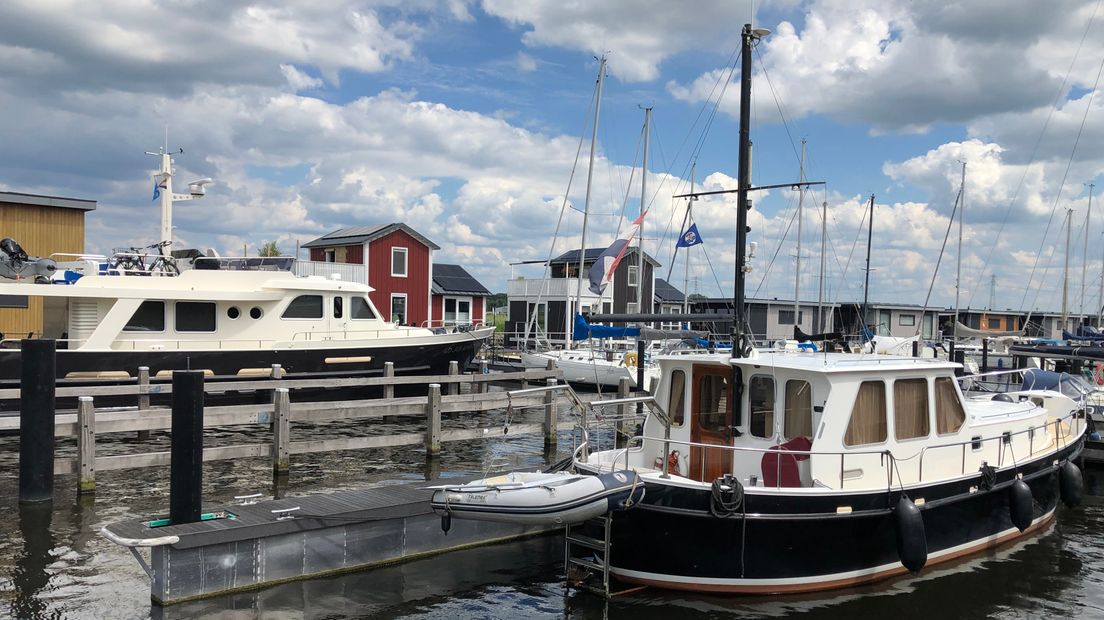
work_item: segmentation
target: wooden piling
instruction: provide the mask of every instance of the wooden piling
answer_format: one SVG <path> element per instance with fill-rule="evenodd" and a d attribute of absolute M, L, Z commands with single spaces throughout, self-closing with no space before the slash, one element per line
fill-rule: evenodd
<path fill-rule="evenodd" d="M 273 472 L 275 476 L 287 476 L 290 470 L 290 403 L 289 390 L 285 388 L 277 388 L 274 392 L 274 427 L 272 456 L 273 460 Z"/>
<path fill-rule="evenodd" d="M 446 386 L 446 394 L 451 395 L 456 395 L 459 391 L 459 383 L 450 381 Z M 459 370 L 458 361 L 452 360 L 449 364 L 448 374 L 451 376 L 459 376 Z"/>
<path fill-rule="evenodd" d="M 47 501 L 52 500 L 53 488 L 55 437 L 56 352 L 54 339 L 22 339 L 21 346 L 19 477 L 19 499 L 20 503 Z"/>
<path fill-rule="evenodd" d="M 433 458 L 439 455 L 441 451 L 441 384 L 429 384 L 429 389 L 426 406 L 427 425 L 425 443 L 427 458 Z"/>
<path fill-rule="evenodd" d="M 78 496 L 94 494 L 96 485 L 95 464 L 96 441 L 95 428 L 95 412 L 92 397 L 84 396 L 78 398 L 77 422 L 78 428 L 77 444 L 78 448 L 78 473 L 79 477 L 78 490 Z"/>
<path fill-rule="evenodd" d="M 394 377 L 394 363 L 390 361 L 384 362 L 384 372 L 383 377 L 390 378 Z M 384 399 L 394 399 L 394 384 L 389 383 L 384 386 Z"/>
<path fill-rule="evenodd" d="M 204 375 L 202 371 L 179 371 L 173 371 L 172 390 L 170 465 L 170 520 L 172 524 L 194 523 L 200 520 L 202 501 Z"/>
<path fill-rule="evenodd" d="M 479 363 L 479 373 L 484 376 L 489 374 L 489 369 L 488 360 L 482 358 Z M 477 393 L 483 393 L 487 392 L 487 382 L 478 382 L 473 384 L 474 391 Z"/>
<path fill-rule="evenodd" d="M 555 404 L 555 392 L 550 390 L 544 394 L 544 446 L 546 450 L 553 448 L 557 445 L 558 441 L 557 420 Z M 550 378 L 545 381 L 547 386 L 552 387 L 557 384 L 556 378 Z"/>
<path fill-rule="evenodd" d="M 138 384 L 139 388 L 138 403 L 138 408 L 140 412 L 145 411 L 150 409 L 150 397 L 149 393 L 150 383 L 150 376 L 149 367 L 145 366 L 138 367 Z M 151 433 L 147 430 L 139 430 L 136 438 L 140 441 L 145 441 L 149 439 Z"/>

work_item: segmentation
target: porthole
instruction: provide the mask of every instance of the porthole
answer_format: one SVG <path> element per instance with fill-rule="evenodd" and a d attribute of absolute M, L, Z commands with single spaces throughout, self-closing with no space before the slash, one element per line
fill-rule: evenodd
<path fill-rule="evenodd" d="M 227 314 L 228 318 L 232 319 L 232 320 L 240 318 L 241 313 L 239 308 L 235 306 L 227 308 Z"/>
<path fill-rule="evenodd" d="M 255 306 L 250 309 L 250 317 L 253 319 L 259 319 L 263 316 L 263 312 L 260 308 Z"/>

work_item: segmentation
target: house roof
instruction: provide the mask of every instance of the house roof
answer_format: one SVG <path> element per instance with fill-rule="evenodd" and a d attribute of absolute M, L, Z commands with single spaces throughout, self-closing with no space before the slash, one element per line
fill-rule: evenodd
<path fill-rule="evenodd" d="M 97 205 L 96 200 L 81 199 L 11 192 L 0 191 L 0 203 L 5 203 L 66 208 L 88 211 L 94 210 Z"/>
<path fill-rule="evenodd" d="M 307 248 L 340 246 L 358 244 L 369 242 L 387 235 L 397 230 L 402 230 L 430 248 L 436 250 L 441 249 L 437 245 L 404 223 L 391 223 L 371 226 L 358 226 L 339 229 L 329 233 L 302 245 Z"/>
<path fill-rule="evenodd" d="M 674 303 L 680 303 L 684 301 L 684 294 L 665 280 L 660 278 L 655 278 L 655 290 L 654 294 L 657 300 L 661 302 Z"/>
<path fill-rule="evenodd" d="M 577 263 L 579 259 L 579 250 L 570 250 L 551 260 L 549 264 L 568 263 Z M 585 250 L 584 262 L 594 262 L 607 248 L 589 248 Z M 659 262 L 645 252 L 644 255 L 645 259 L 655 266 L 660 266 Z M 631 256 L 635 256 L 637 249 L 634 247 L 629 247 L 625 253 L 625 257 Z"/>
<path fill-rule="evenodd" d="M 432 285 L 431 290 L 432 294 L 466 294 L 478 296 L 488 296 L 491 292 L 459 265 L 434 263 L 432 267 Z"/>

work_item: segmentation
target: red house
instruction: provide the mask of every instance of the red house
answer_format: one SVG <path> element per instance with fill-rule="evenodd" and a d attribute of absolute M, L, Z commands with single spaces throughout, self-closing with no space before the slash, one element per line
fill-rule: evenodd
<path fill-rule="evenodd" d="M 434 326 L 443 325 L 464 325 L 484 323 L 486 307 L 485 299 L 491 292 L 459 265 L 445 264 L 434 264 L 432 268 L 432 313 Z"/>
<path fill-rule="evenodd" d="M 428 325 L 431 313 L 431 294 L 432 252 L 441 248 L 402 222 L 372 226 L 361 226 L 340 229 L 302 245 L 310 250 L 310 261 L 361 264 L 365 266 L 367 282 L 375 289 L 369 297 L 386 319 L 403 324 L 419 326 Z"/>

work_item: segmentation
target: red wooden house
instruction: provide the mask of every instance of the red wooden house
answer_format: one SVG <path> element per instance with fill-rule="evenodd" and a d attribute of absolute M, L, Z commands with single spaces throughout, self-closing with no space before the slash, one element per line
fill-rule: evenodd
<path fill-rule="evenodd" d="M 310 250 L 310 261 L 364 264 L 368 282 L 375 290 L 370 294 L 370 298 L 384 317 L 391 321 L 414 326 L 428 325 L 431 313 L 431 293 L 432 253 L 440 247 L 402 222 L 372 226 L 361 226 L 339 229 L 301 246 Z"/>
<path fill-rule="evenodd" d="M 434 326 L 443 325 L 460 325 L 479 324 L 484 322 L 486 307 L 485 299 L 491 292 L 459 265 L 445 264 L 434 264 L 432 268 L 432 313 Z"/>

